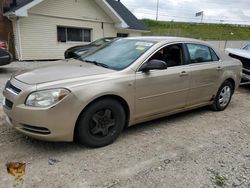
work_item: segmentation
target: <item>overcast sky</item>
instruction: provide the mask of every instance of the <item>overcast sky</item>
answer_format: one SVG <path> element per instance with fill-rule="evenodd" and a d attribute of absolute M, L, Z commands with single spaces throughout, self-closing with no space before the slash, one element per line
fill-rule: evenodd
<path fill-rule="evenodd" d="M 168 20 L 194 22 L 200 22 L 201 17 L 195 17 L 195 13 L 202 11 L 204 11 L 204 22 L 226 23 L 241 24 L 246 25 L 244 24 L 250 25 L 250 0 L 159 0 L 159 20 Z M 125 5 L 139 18 L 147 18 L 156 19 L 157 0 L 120 0 Z"/>

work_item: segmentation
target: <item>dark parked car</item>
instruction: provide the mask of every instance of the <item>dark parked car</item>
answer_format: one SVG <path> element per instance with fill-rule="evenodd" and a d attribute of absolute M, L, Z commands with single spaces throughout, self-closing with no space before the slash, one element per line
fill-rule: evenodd
<path fill-rule="evenodd" d="M 0 66 L 6 65 L 10 63 L 11 63 L 12 59 L 12 55 L 7 51 L 1 48 L 0 49 Z"/>
<path fill-rule="evenodd" d="M 108 42 L 109 42 L 114 39 L 113 37 L 109 37 L 107 38 L 103 38 L 96 40 L 93 42 L 87 45 L 85 45 L 75 46 L 70 48 L 65 51 L 65 55 L 64 53 L 66 59 L 71 58 L 76 58 L 74 59 L 78 58 L 89 50 L 93 48 L 99 47 L 100 46 Z"/>

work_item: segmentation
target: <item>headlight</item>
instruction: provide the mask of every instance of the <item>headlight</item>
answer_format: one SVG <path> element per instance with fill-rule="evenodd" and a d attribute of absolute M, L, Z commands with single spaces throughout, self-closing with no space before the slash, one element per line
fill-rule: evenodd
<path fill-rule="evenodd" d="M 50 89 L 52 90 L 48 90 L 38 91 L 30 94 L 27 99 L 25 103 L 25 105 L 33 107 L 39 107 L 43 108 L 51 106 L 59 102 L 71 92 L 66 89 Z"/>

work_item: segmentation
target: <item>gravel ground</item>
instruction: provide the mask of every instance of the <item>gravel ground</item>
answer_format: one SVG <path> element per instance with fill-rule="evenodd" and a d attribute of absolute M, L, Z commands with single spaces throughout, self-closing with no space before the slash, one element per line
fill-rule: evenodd
<path fill-rule="evenodd" d="M 28 138 L 18 133 L 7 125 L 4 113 L 0 109 L 0 188 L 10 187 L 11 180 L 6 170 L 5 164 L 9 161 L 25 161 L 27 165 L 26 170 L 25 183 L 27 187 L 63 188 L 68 187 L 78 188 L 87 187 L 105 187 L 109 188 L 122 187 L 168 187 L 172 188 L 179 187 L 189 187 L 193 188 L 200 187 L 231 187 L 250 188 L 250 114 L 250 87 L 241 87 L 235 94 L 229 107 L 224 112 L 212 112 L 208 108 L 204 108 L 160 119 L 128 128 L 114 144 L 103 148 L 93 149 L 86 148 L 75 143 L 47 143 Z M 19 62 L 0 68 L 0 83 L 2 89 L 10 74 L 22 69 L 28 69 L 48 62 Z M 51 164 L 51 160 L 56 162 Z"/>

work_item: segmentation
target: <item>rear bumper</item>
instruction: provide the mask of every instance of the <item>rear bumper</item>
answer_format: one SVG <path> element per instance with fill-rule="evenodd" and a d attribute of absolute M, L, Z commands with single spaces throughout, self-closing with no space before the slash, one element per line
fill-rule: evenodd
<path fill-rule="evenodd" d="M 1 56 L 0 59 L 0 66 L 3 66 L 11 63 L 12 59 L 12 57 L 9 53 L 9 55 Z"/>

